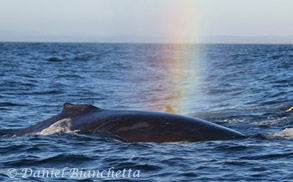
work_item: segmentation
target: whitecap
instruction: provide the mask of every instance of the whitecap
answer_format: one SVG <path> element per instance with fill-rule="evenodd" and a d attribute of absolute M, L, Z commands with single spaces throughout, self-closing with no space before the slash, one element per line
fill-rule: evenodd
<path fill-rule="evenodd" d="M 273 135 L 272 134 L 272 138 L 280 138 L 284 139 L 293 140 L 293 128 L 287 128 L 285 129 L 281 132 L 277 133 Z"/>

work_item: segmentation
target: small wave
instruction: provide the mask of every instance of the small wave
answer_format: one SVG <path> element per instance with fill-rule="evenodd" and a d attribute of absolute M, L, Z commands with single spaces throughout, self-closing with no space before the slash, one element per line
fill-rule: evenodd
<path fill-rule="evenodd" d="M 293 106 L 291 107 L 287 110 L 284 112 L 292 112 L 293 110 Z"/>
<path fill-rule="evenodd" d="M 91 60 L 94 56 L 95 55 L 88 53 L 90 54 L 87 54 L 79 55 L 73 58 L 72 60 L 79 61 L 86 61 Z"/>
<path fill-rule="evenodd" d="M 57 75 L 56 78 L 56 79 L 61 78 L 85 78 L 83 76 L 76 74 L 65 74 L 61 75 Z"/>
<path fill-rule="evenodd" d="M 21 158 L 14 160 L 6 162 L 4 163 L 8 166 L 14 167 L 17 166 L 34 166 L 51 164 L 60 165 L 64 164 L 64 161 L 71 163 L 79 164 L 81 163 L 85 163 L 92 160 L 93 159 L 88 156 L 80 154 L 57 154 L 59 155 L 49 156 L 45 158 L 41 158 L 33 155 L 25 156 L 25 158 Z"/>
<path fill-rule="evenodd" d="M 53 94 L 51 95 L 60 94 L 63 92 L 59 90 L 49 90 L 47 91 L 42 91 L 38 92 L 40 91 L 34 92 L 28 95 L 49 95 Z"/>
<path fill-rule="evenodd" d="M 279 59 L 283 56 L 281 55 L 275 55 L 271 57 L 273 58 L 271 59 L 275 60 Z"/>
<path fill-rule="evenodd" d="M 224 119 L 223 122 L 230 123 L 235 123 L 238 122 L 236 123 L 243 122 L 247 122 L 247 120 L 245 119 L 237 119 L 233 118 L 235 119 Z"/>
<path fill-rule="evenodd" d="M 285 129 L 281 132 L 275 134 L 269 137 L 269 138 L 274 139 L 282 139 L 293 140 L 293 128 L 287 128 Z"/>
<path fill-rule="evenodd" d="M 237 95 L 240 94 L 238 92 L 242 90 L 236 89 L 230 89 L 224 88 L 226 89 L 211 89 L 206 93 L 212 95 L 218 94 L 227 93 L 233 92 L 231 93 L 235 92 L 233 93 Z"/>
<path fill-rule="evenodd" d="M 48 163 L 46 162 L 55 163 L 61 163 L 61 164 L 65 161 L 80 163 L 88 161 L 90 161 L 93 159 L 88 156 L 80 154 L 58 154 L 60 155 L 51 156 L 47 158 L 37 162 L 40 163 Z"/>
<path fill-rule="evenodd" d="M 249 148 L 249 147 L 242 145 L 231 146 L 229 145 L 220 145 L 222 146 L 218 146 L 217 145 L 216 150 L 223 151 L 231 150 L 232 151 L 243 151 Z"/>
<path fill-rule="evenodd" d="M 43 91 L 27 92 L 22 92 L 12 93 L 15 95 L 56 95 L 61 94 L 64 92 L 61 90 L 46 90 L 48 91 Z M 24 106 L 26 106 L 25 104 Z"/>
<path fill-rule="evenodd" d="M 289 79 L 284 78 L 280 77 L 282 78 L 279 78 L 279 80 L 271 81 L 271 83 L 276 84 L 288 84 L 286 83 L 290 82 L 291 79 L 287 78 Z M 286 86 L 288 85 L 284 85 L 282 86 Z"/>
<path fill-rule="evenodd" d="M 293 107 L 291 107 L 287 105 L 280 104 L 280 105 L 265 106 L 255 107 L 249 107 L 244 109 L 247 111 L 262 111 L 266 110 L 266 112 L 272 112 L 274 113 L 279 112 L 283 113 L 285 112 L 289 112 L 293 111 Z"/>
<path fill-rule="evenodd" d="M 268 159 L 273 160 L 271 159 L 287 158 L 290 156 L 292 156 L 293 153 L 291 152 L 287 153 L 280 153 L 272 154 L 262 155 L 248 156 L 242 157 L 239 159 L 244 160 L 257 160 Z"/>
<path fill-rule="evenodd" d="M 283 122 L 286 121 L 287 117 L 269 117 L 267 118 L 268 120 L 255 122 L 251 123 L 256 126 L 270 126 L 281 125 L 281 126 L 287 123 Z"/>
<path fill-rule="evenodd" d="M 0 106 L 3 106 L 1 107 L 6 106 L 25 106 L 27 105 L 15 103 L 9 102 L 0 102 Z"/>
<path fill-rule="evenodd" d="M 61 62 L 65 60 L 63 59 L 62 59 L 55 57 L 51 57 L 53 58 L 49 58 L 48 61 L 51 62 Z"/>

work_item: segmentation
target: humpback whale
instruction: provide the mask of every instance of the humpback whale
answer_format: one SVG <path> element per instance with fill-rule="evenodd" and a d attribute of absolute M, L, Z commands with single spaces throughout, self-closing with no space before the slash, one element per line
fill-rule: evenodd
<path fill-rule="evenodd" d="M 149 111 L 129 110 L 113 110 L 103 109 L 90 105 L 76 105 L 68 103 L 64 103 L 62 112 L 48 119 L 27 128 L 17 131 L 13 136 L 22 136 L 32 134 L 52 134 L 58 132 L 79 131 L 90 134 L 100 134 L 98 133 L 109 135 L 126 142 L 193 142 L 219 140 L 239 139 L 245 137 L 243 134 L 223 126 L 218 125 L 207 121 L 190 117 L 169 113 Z"/>

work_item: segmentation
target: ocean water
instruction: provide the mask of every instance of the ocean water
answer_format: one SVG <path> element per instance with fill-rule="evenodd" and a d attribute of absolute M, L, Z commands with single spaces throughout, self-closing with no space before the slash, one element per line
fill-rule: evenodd
<path fill-rule="evenodd" d="M 36 43 L 0 43 L 0 181 L 167 181 L 293 181 L 293 96 L 293 45 L 212 45 L 126 44 Z M 7 137 L 8 134 L 46 119 L 60 112 L 65 101 L 76 104 L 91 104 L 102 108 L 155 110 L 160 111 L 167 105 L 171 105 L 182 114 L 203 119 L 240 131 L 250 137 L 240 140 L 216 141 L 190 143 L 128 143 L 115 140 L 106 136 L 98 136 L 79 133 L 58 133 L 51 135 L 35 135 L 20 137 Z M 181 62 L 188 62 L 189 68 L 182 69 Z M 191 68 L 197 73 L 187 77 Z M 189 94 L 177 94 L 189 88 Z"/>

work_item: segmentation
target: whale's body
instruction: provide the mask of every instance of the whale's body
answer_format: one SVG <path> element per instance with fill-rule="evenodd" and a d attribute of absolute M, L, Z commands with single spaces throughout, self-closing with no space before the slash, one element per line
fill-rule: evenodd
<path fill-rule="evenodd" d="M 218 140 L 223 140 L 244 138 L 244 135 L 238 132 L 228 128 L 206 121 L 190 117 L 183 116 L 175 114 L 160 112 L 145 111 L 125 110 L 106 110 L 90 105 L 76 105 L 65 103 L 62 112 L 44 121 L 27 128 L 21 130 L 15 133 L 15 136 L 20 136 L 39 133 L 44 134 L 51 134 L 57 131 L 73 131 L 77 130 L 87 133 L 100 133 L 110 135 L 116 138 L 129 142 L 177 142 L 181 141 L 192 142 Z"/>

